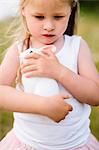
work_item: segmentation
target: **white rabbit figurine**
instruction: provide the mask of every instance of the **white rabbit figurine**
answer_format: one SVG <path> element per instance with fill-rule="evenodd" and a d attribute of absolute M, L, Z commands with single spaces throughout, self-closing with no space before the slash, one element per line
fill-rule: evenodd
<path fill-rule="evenodd" d="M 36 77 L 26 78 L 23 74 L 22 76 L 22 81 L 23 87 L 25 92 L 29 93 L 33 93 L 37 95 L 44 96 L 49 96 L 57 94 L 59 94 L 59 87 L 57 81 L 53 79 L 45 77 Z M 42 49 L 50 47 L 53 52 L 57 51 L 56 50 L 56 47 L 52 45 L 48 45 L 50 46 L 45 46 L 41 48 L 37 49 L 38 48 L 30 48 L 23 52 L 21 52 L 19 57 L 20 59 L 20 63 L 24 61 L 25 61 L 25 56 L 32 52 L 38 53 L 40 54 L 42 50 Z"/>

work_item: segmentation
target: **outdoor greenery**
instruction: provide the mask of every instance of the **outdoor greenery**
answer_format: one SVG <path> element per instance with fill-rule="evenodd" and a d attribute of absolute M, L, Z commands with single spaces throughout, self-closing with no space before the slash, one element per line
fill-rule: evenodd
<path fill-rule="evenodd" d="M 84 7 L 81 6 L 81 16 L 79 22 L 78 34 L 82 36 L 87 42 L 89 46 L 91 49 L 92 53 L 96 66 L 99 72 L 99 18 L 97 14 L 98 10 L 96 5 L 91 4 L 91 2 L 90 1 L 90 5 L 86 6 L 87 5 L 83 4 Z M 0 111 L 0 139 L 2 139 L 5 135 L 12 127 L 13 118 L 12 113 L 4 112 Z M 99 140 L 99 107 L 93 107 L 92 110 L 91 117 L 90 115 L 91 123 L 91 128 L 92 132 L 97 138 Z M 7 20 L 3 20 L 5 21 L 0 22 L 0 52 L 1 53 L 7 48 L 10 42 L 6 43 L 7 39 L 4 35 L 5 35 L 6 27 L 7 29 L 11 21 L 10 19 Z M 0 62 L 2 59 L 2 57 L 0 57 Z M 3 42 L 4 44 L 5 45 L 1 45 Z M 94 9 L 96 11 L 93 11 L 93 7 Z M 6 94 L 5 92 L 4 94 Z"/>

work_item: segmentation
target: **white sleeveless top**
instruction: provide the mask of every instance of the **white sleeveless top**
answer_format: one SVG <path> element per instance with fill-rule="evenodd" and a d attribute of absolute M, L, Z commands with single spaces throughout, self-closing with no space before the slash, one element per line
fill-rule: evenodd
<path fill-rule="evenodd" d="M 87 142 L 88 137 L 90 133 L 89 125 L 90 123 L 89 117 L 91 109 L 89 105 L 80 103 L 73 97 L 65 101 L 67 102 L 73 106 L 73 111 L 68 114 L 65 118 L 66 119 L 62 120 L 58 123 L 55 122 L 49 118 L 45 116 L 23 113 L 14 113 L 14 131 L 19 140 L 28 145 L 29 145 L 38 150 L 59 150 L 74 149 L 79 147 L 83 145 Z M 77 36 L 69 36 L 65 35 L 65 40 L 63 48 L 56 54 L 56 56 L 60 62 L 62 64 L 74 72 L 77 73 L 77 61 L 81 37 Z M 60 93 L 68 93 L 60 83 L 58 83 L 58 85 Z M 46 89 L 45 93 L 47 91 L 47 87 Z"/>

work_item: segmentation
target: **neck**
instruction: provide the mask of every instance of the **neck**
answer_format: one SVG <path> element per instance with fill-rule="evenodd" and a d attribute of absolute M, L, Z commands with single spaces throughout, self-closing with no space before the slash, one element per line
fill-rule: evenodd
<path fill-rule="evenodd" d="M 61 36 L 58 40 L 51 44 L 49 45 L 54 45 L 56 48 L 56 53 L 60 51 L 62 48 L 64 44 L 64 36 Z M 33 38 L 31 38 L 31 47 L 39 48 L 44 46 L 46 45 L 37 41 L 34 42 Z"/>

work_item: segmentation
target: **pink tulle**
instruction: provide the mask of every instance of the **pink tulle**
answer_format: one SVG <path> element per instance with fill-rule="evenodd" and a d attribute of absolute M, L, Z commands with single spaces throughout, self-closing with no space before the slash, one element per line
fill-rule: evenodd
<path fill-rule="evenodd" d="M 25 144 L 20 142 L 15 135 L 13 131 L 12 129 L 0 143 L 0 150 L 37 150 L 33 148 L 29 146 L 28 146 Z M 95 138 L 93 135 L 90 135 L 88 139 L 88 142 L 83 146 L 76 149 L 69 149 L 72 150 L 99 150 L 99 143 Z"/>

